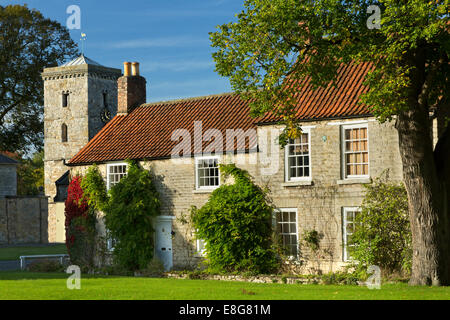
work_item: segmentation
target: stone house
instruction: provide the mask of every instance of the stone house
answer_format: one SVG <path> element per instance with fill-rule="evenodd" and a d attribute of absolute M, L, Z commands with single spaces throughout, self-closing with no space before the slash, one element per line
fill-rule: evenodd
<path fill-rule="evenodd" d="M 15 160 L 5 155 L 0 153 L 0 198 L 7 196 L 17 196 L 17 169 L 18 161 Z"/>
<path fill-rule="evenodd" d="M 45 194 L 50 197 L 49 210 L 49 241 L 55 241 L 58 227 L 57 214 L 61 215 L 61 199 L 55 182 L 67 174 L 83 174 L 91 164 L 97 164 L 109 188 L 126 175 L 127 165 L 125 159 L 137 160 L 146 168 L 152 169 L 157 178 L 157 186 L 161 196 L 163 214 L 156 223 L 156 253 L 168 268 L 183 268 L 197 264 L 203 254 L 203 240 L 195 238 L 195 230 L 183 221 L 192 205 L 201 206 L 206 202 L 211 192 L 222 184 L 218 168 L 219 163 L 233 163 L 249 172 L 258 184 L 269 187 L 272 200 L 276 207 L 273 222 L 292 258 L 290 265 L 299 267 L 304 272 L 338 270 L 350 260 L 347 243 L 352 233 L 354 220 L 364 195 L 364 185 L 388 168 L 390 178 L 395 181 L 402 181 L 402 168 L 398 146 L 398 138 L 393 123 L 379 124 L 365 106 L 358 103 L 359 96 L 367 89 L 361 84 L 370 66 L 365 64 L 343 66 L 339 71 L 339 85 L 313 91 L 307 84 L 299 92 L 296 113 L 304 133 L 299 139 L 293 140 L 283 149 L 277 144 L 277 138 L 282 128 L 271 115 L 258 119 L 250 118 L 248 104 L 233 93 L 146 104 L 146 80 L 139 75 L 139 63 L 125 63 L 123 77 L 120 70 L 104 67 L 83 56 L 63 66 L 45 69 L 43 75 L 45 86 Z M 317 230 L 321 237 L 319 255 L 314 255 L 301 245 L 302 235 L 309 230 Z"/>

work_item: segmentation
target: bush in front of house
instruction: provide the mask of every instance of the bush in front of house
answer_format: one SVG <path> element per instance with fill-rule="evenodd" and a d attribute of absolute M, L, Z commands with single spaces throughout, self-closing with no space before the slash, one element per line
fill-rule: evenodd
<path fill-rule="evenodd" d="M 391 273 L 409 273 L 411 266 L 411 259 L 412 255 L 411 246 L 411 233 L 408 212 L 408 202 L 406 190 L 402 183 L 398 184 L 394 183 L 388 181 L 387 172 L 371 184 L 365 186 L 366 190 L 366 195 L 361 207 L 361 212 L 356 216 L 355 223 L 355 231 L 351 238 L 351 242 L 356 246 L 350 247 L 350 254 L 357 264 L 358 269 L 364 270 L 370 265 L 378 265 L 384 272 Z"/>
<path fill-rule="evenodd" d="M 150 172 L 140 167 L 134 162 L 129 161 L 127 175 L 123 178 L 109 190 L 109 195 L 106 199 L 106 203 L 101 205 L 104 216 L 105 225 L 108 230 L 110 235 L 115 241 L 113 253 L 113 259 L 115 263 L 124 268 L 132 271 L 144 269 L 148 266 L 153 257 L 154 245 L 154 239 L 153 218 L 160 214 L 160 204 L 159 195 L 156 189 Z"/>
<path fill-rule="evenodd" d="M 96 227 L 95 229 L 96 220 L 95 211 L 91 208 L 89 206 L 81 186 L 82 178 L 81 176 L 75 176 L 69 184 L 67 198 L 65 202 L 65 218 L 66 240 L 66 244 L 71 263 L 79 266 L 83 269 L 91 269 L 94 265 Z"/>
<path fill-rule="evenodd" d="M 220 166 L 221 173 L 225 178 L 230 176 L 234 177 L 234 184 L 224 184 L 213 191 L 207 203 L 199 209 L 193 206 L 191 213 L 192 224 L 197 231 L 196 236 L 205 241 L 206 255 L 210 269 L 222 272 L 251 272 L 257 274 L 270 273 L 277 269 L 279 264 L 275 251 L 272 246 L 272 216 L 273 208 L 267 198 L 267 192 L 255 184 L 248 172 L 238 168 L 233 164 Z"/>

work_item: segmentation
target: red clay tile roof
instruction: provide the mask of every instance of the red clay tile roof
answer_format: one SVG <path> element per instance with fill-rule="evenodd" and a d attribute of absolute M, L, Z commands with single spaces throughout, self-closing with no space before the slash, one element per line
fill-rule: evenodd
<path fill-rule="evenodd" d="M 297 101 L 296 112 L 296 118 L 304 121 L 322 119 L 359 117 L 371 114 L 366 105 L 358 103 L 361 94 L 367 92 L 368 88 L 363 85 L 364 78 L 372 68 L 371 63 L 362 63 L 357 65 L 355 64 L 342 65 L 338 70 L 338 80 L 336 86 L 330 85 L 324 88 L 317 88 L 317 90 L 313 90 L 309 80 L 309 77 L 299 83 L 301 89 L 296 95 Z M 258 124 L 272 123 L 280 120 L 271 114 L 266 115 L 258 120 Z"/>
<path fill-rule="evenodd" d="M 173 148 L 179 144 L 178 140 L 172 141 L 171 137 L 173 132 L 178 129 L 185 129 L 189 131 L 191 138 L 191 152 L 194 153 L 194 121 L 201 121 L 203 135 L 208 129 L 213 128 L 221 131 L 223 136 L 223 150 L 226 150 L 226 129 L 241 129 L 245 132 L 249 129 L 256 129 L 255 120 L 250 117 L 247 103 L 235 94 L 223 94 L 219 95 L 157 103 L 145 104 L 135 109 L 128 115 L 117 115 L 84 147 L 69 161 L 69 165 L 129 159 L 145 159 L 166 158 L 170 157 Z M 253 149 L 256 145 L 256 134 L 254 139 L 246 142 L 244 147 L 246 151 Z M 203 148 L 210 144 L 203 142 Z"/>
<path fill-rule="evenodd" d="M 150 159 L 169 158 L 173 149 L 179 142 L 171 140 L 172 132 L 177 129 L 188 129 L 193 141 L 193 133 L 194 121 L 202 121 L 202 132 L 212 128 L 220 130 L 223 136 L 225 151 L 225 129 L 256 129 L 256 124 L 268 124 L 278 121 L 275 117 L 268 115 L 257 120 L 250 117 L 248 104 L 238 96 L 230 93 L 226 94 L 149 104 L 145 104 L 137 108 L 127 115 L 117 115 L 84 147 L 69 161 L 68 165 L 77 165 L 128 159 Z M 350 65 L 339 68 L 339 80 L 336 87 L 330 86 L 313 91 L 307 79 L 301 83 L 303 87 L 297 95 L 298 101 L 296 112 L 297 118 L 304 121 L 339 118 L 361 117 L 371 115 L 367 107 L 357 103 L 361 94 L 368 89 L 362 85 L 365 76 L 372 66 L 368 64 Z M 245 147 L 246 151 L 255 148 L 257 141 L 249 141 Z M 209 143 L 203 143 L 204 148 Z"/>

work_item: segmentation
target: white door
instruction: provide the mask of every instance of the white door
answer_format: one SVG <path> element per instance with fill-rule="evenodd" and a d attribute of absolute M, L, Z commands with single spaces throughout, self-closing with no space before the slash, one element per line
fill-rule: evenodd
<path fill-rule="evenodd" d="M 172 220 L 176 217 L 170 216 L 158 216 L 155 220 L 155 254 L 158 259 L 162 262 L 166 271 L 170 271 L 173 266 L 172 243 Z"/>

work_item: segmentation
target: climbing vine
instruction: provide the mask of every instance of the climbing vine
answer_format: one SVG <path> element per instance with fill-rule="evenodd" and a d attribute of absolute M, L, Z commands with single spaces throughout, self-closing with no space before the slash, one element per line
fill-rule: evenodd
<path fill-rule="evenodd" d="M 110 236 L 114 241 L 113 260 L 118 266 L 132 271 L 146 268 L 153 257 L 154 246 L 153 233 L 153 217 L 160 215 L 160 204 L 159 195 L 153 182 L 151 173 L 134 162 L 128 161 L 127 175 L 124 177 L 107 192 L 105 184 L 97 167 L 93 166 L 89 169 L 82 185 L 88 197 L 88 203 L 104 214 L 104 222 Z"/>
<path fill-rule="evenodd" d="M 235 272 L 269 273 L 277 269 L 279 263 L 273 247 L 272 234 L 272 215 L 273 209 L 267 197 L 267 191 L 262 189 L 254 183 L 248 172 L 238 168 L 233 164 L 219 166 L 224 179 L 230 176 L 234 178 L 234 184 L 224 184 L 213 191 L 207 203 L 199 209 L 193 206 L 191 213 L 192 224 L 197 231 L 197 237 L 206 241 L 206 255 L 211 270 L 223 272 Z"/>
<path fill-rule="evenodd" d="M 95 212 L 92 207 L 89 207 L 88 202 L 81 186 L 82 180 L 81 176 L 75 176 L 71 181 L 68 188 L 68 194 L 65 203 L 65 217 L 66 239 L 66 244 L 71 262 L 84 268 L 92 268 L 94 264 L 95 249 L 96 219 Z"/>

